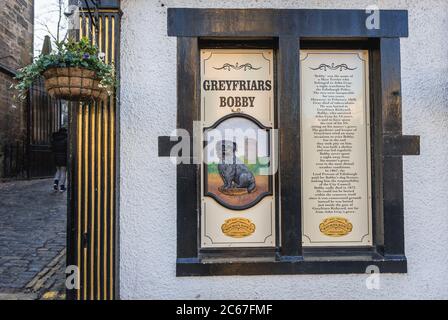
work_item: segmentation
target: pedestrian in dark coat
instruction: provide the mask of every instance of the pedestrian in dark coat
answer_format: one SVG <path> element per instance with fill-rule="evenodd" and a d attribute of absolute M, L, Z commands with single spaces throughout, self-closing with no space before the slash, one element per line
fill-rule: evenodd
<path fill-rule="evenodd" d="M 66 128 L 60 128 L 59 131 L 53 133 L 51 140 L 51 149 L 53 153 L 56 167 L 56 173 L 54 179 L 54 184 L 53 188 L 55 192 L 59 191 L 62 192 L 66 191 L 65 183 L 66 181 L 67 153 L 67 140 L 68 140 Z"/>

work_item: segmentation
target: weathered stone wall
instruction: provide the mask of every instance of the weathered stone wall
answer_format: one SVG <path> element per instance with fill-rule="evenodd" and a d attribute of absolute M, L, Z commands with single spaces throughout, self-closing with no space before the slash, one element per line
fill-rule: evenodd
<path fill-rule="evenodd" d="M 4 69 L 13 71 L 28 64 L 32 61 L 33 41 L 34 0 L 2 0 L 0 7 L 0 179 L 3 174 L 3 149 L 5 145 L 24 141 L 26 129 L 26 112 L 25 104 L 13 100 L 13 92 L 9 89 L 12 82 L 12 75 Z"/>

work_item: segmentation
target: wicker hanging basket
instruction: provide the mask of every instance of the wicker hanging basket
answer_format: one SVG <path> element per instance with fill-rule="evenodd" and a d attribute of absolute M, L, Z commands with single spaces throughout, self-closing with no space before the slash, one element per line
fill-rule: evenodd
<path fill-rule="evenodd" d="M 51 68 L 42 73 L 45 80 L 45 86 L 50 96 L 60 99 L 72 101 L 105 101 L 108 96 L 107 89 L 99 87 L 100 81 L 96 76 L 95 71 L 82 68 L 72 67 L 61 67 L 57 68 Z"/>

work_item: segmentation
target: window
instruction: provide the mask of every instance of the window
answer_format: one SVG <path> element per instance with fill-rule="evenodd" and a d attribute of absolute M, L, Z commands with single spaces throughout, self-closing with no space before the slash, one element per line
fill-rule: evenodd
<path fill-rule="evenodd" d="M 205 151 L 179 155 L 190 162 L 177 165 L 177 199 L 178 203 L 177 236 L 177 276 L 326 273 L 364 273 L 369 265 L 375 265 L 383 272 L 407 272 L 404 250 L 402 175 L 402 155 L 419 153 L 419 141 L 417 136 L 403 136 L 401 132 L 400 47 L 398 38 L 407 36 L 407 11 L 381 11 L 382 29 L 367 30 L 364 23 L 366 15 L 363 10 L 248 10 L 169 9 L 168 34 L 178 37 L 178 128 L 187 130 L 196 144 L 204 140 Z M 159 136 L 159 154 L 164 157 L 178 140 Z M 224 159 L 231 159 L 230 164 L 237 164 L 240 173 L 227 176 Z M 254 136 L 237 134 L 224 135 L 225 131 L 236 127 L 254 132 Z M 261 174 L 267 165 L 272 175 Z M 200 124 L 200 131 L 192 125 L 196 121 Z M 353 21 L 349 26 L 342 21 Z"/>

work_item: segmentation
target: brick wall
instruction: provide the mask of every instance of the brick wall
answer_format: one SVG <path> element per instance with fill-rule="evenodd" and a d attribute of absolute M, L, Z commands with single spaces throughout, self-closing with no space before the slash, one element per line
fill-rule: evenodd
<path fill-rule="evenodd" d="M 12 76 L 2 69 L 16 70 L 28 64 L 32 61 L 33 46 L 33 40 L 34 0 L 1 0 L 0 7 L 0 177 L 2 177 L 3 171 L 3 149 L 4 145 L 24 141 L 26 133 L 26 105 L 13 100 L 13 93 L 9 88 L 12 83 Z"/>

